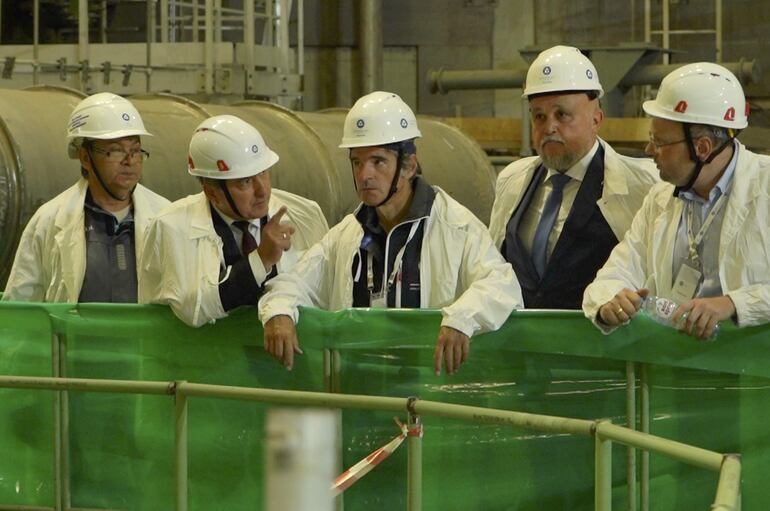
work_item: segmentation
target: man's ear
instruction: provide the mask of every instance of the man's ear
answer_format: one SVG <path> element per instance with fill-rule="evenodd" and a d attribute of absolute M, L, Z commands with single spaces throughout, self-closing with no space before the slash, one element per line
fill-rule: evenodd
<path fill-rule="evenodd" d="M 407 179 L 407 180 L 411 180 L 415 175 L 417 170 L 417 158 L 416 154 L 410 154 L 404 160 L 401 171 L 401 176 Z"/>
<path fill-rule="evenodd" d="M 90 157 L 86 148 L 82 144 L 78 150 L 78 157 L 82 168 L 89 172 L 92 170 L 92 161 Z"/>
<path fill-rule="evenodd" d="M 214 184 L 207 180 L 202 180 L 201 185 L 204 193 L 208 200 L 216 204 L 217 200 L 215 186 Z"/>
<path fill-rule="evenodd" d="M 592 122 L 593 120 L 592 126 L 594 133 L 598 135 L 599 129 L 603 120 L 604 116 L 603 110 L 597 105 L 592 115 Z"/>
<path fill-rule="evenodd" d="M 703 136 L 696 139 L 694 143 L 697 156 L 702 161 L 706 160 L 711 153 L 715 148 L 713 141 L 708 136 Z"/>

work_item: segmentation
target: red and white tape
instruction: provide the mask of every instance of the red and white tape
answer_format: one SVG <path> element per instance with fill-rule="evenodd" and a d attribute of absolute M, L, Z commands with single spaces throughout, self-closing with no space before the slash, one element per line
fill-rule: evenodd
<path fill-rule="evenodd" d="M 336 496 L 343 492 L 362 478 L 384 460 L 390 456 L 401 444 L 407 436 L 415 436 L 422 437 L 422 425 L 418 424 L 410 429 L 396 418 L 394 418 L 402 433 L 382 447 L 373 452 L 336 478 L 331 487 L 332 493 Z"/>

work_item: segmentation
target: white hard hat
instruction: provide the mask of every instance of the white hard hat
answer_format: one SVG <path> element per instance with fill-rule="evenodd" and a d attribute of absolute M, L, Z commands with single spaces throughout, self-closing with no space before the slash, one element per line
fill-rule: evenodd
<path fill-rule="evenodd" d="M 662 81 L 655 100 L 644 101 L 643 108 L 648 115 L 679 122 L 702 124 L 735 129 L 744 129 L 748 124 L 748 107 L 741 84 L 731 72 L 718 64 L 703 62 L 685 65 L 668 74 Z"/>
<path fill-rule="evenodd" d="M 257 129 L 234 115 L 220 115 L 206 119 L 196 129 L 191 139 L 188 156 L 188 171 L 190 175 L 214 179 L 238 179 L 254 176 L 273 166 L 279 159 L 278 155 L 270 149 Z"/>
<path fill-rule="evenodd" d="M 409 107 L 398 95 L 388 92 L 376 91 L 362 97 L 357 101 L 347 114 L 344 124 L 342 141 L 339 147 L 344 148 L 379 146 L 413 139 L 421 136 L 414 113 Z"/>
<path fill-rule="evenodd" d="M 109 140 L 138 135 L 153 136 L 146 129 L 138 112 L 130 101 L 120 96 L 105 92 L 92 95 L 82 100 L 75 108 L 70 117 L 67 130 L 68 146 L 68 153 L 71 158 L 78 159 L 78 149 L 82 143 L 83 139 L 92 139 Z"/>
<path fill-rule="evenodd" d="M 522 97 L 529 97 L 537 94 L 576 91 L 596 91 L 599 98 L 603 96 L 604 92 L 599 80 L 597 72 L 592 62 L 575 47 L 565 46 L 555 46 L 540 53 L 530 66 L 527 73 L 525 88 Z"/>

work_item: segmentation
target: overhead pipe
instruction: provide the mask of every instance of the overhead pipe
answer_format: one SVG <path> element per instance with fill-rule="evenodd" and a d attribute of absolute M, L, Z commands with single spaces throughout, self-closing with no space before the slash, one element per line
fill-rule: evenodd
<path fill-rule="evenodd" d="M 517 69 L 479 70 L 447 70 L 429 71 L 428 78 L 431 93 L 438 93 L 445 94 L 452 90 L 495 89 L 522 88 L 526 80 L 527 67 Z M 686 64 L 679 64 L 635 66 L 627 73 L 619 83 L 619 87 L 628 87 L 636 85 L 657 85 L 669 73 Z M 761 79 L 761 69 L 758 61 L 742 59 L 736 62 L 719 63 L 730 71 L 740 80 L 742 84 L 755 83 Z"/>
<path fill-rule="evenodd" d="M 362 93 L 366 94 L 383 88 L 383 56 L 382 13 L 382 0 L 363 0 L 360 4 L 360 12 L 361 20 L 360 25 L 359 42 L 362 74 L 361 79 Z"/>

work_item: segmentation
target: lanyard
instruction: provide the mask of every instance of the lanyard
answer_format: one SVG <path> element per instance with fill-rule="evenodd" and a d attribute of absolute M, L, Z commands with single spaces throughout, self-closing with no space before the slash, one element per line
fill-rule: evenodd
<path fill-rule="evenodd" d="M 386 292 L 393 284 L 398 276 L 396 292 L 396 308 L 400 308 L 401 302 L 401 280 L 400 278 L 404 252 L 406 247 L 415 235 L 421 222 L 419 220 L 413 222 L 408 236 L 405 242 L 396 255 L 390 276 L 386 281 L 384 277 L 387 273 L 387 244 L 389 244 L 390 236 L 388 236 L 388 241 L 386 244 L 386 250 L 384 256 L 386 260 L 385 262 L 383 276 L 383 284 L 379 293 L 374 293 L 374 261 L 372 252 L 368 250 L 367 263 L 367 287 L 372 298 L 386 298 Z"/>
<path fill-rule="evenodd" d="M 687 207 L 687 223 L 688 251 L 690 261 L 699 266 L 699 257 L 697 253 L 697 248 L 700 243 L 715 219 L 727 201 L 728 194 L 724 193 L 716 202 L 709 212 L 705 220 L 701 226 L 697 234 L 694 234 L 692 229 L 694 216 L 693 202 L 688 202 Z"/>

